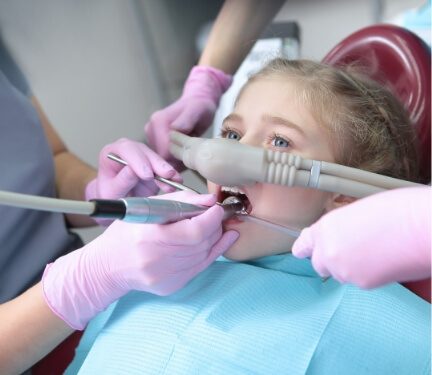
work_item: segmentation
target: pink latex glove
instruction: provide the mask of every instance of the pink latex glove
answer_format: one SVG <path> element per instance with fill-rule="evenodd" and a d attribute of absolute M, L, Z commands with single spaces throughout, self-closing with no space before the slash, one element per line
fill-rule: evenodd
<path fill-rule="evenodd" d="M 393 190 L 374 195 L 328 213 L 310 227 L 303 230 L 300 236 L 294 244 L 292 251 L 294 255 L 301 258 L 310 257 L 315 270 L 323 277 L 330 276 L 343 283 L 351 283 L 363 288 L 373 288 L 387 283 L 419 280 L 431 277 L 431 187 L 420 187 Z"/>
<path fill-rule="evenodd" d="M 175 102 L 166 108 L 154 113 L 144 128 L 148 143 L 158 154 L 175 165 L 179 162 L 171 156 L 169 149 L 169 134 L 170 130 L 177 130 L 183 133 L 188 134 L 192 132 L 195 136 L 199 136 L 210 126 L 217 108 L 220 98 L 230 85 L 233 77 L 217 69 L 207 66 L 195 66 L 192 69 L 184 86 L 182 96 Z"/>
<path fill-rule="evenodd" d="M 103 234 L 82 248 L 58 259 L 46 267 L 42 281 L 45 299 L 51 310 L 74 329 L 83 329 L 91 318 L 122 296 L 132 290 L 138 290 L 160 295 L 168 295 L 180 289 L 191 279 L 206 268 L 232 245 L 238 237 L 238 233 L 234 231 L 222 232 L 223 209 L 217 205 L 215 195 L 202 195 L 186 192 L 163 195 L 163 199 L 172 199 L 200 205 L 214 206 L 199 216 L 167 225 L 135 224 L 117 221 L 107 228 Z"/>
<path fill-rule="evenodd" d="M 123 138 L 111 144 L 106 145 L 101 151 L 99 157 L 99 163 L 98 176 L 88 184 L 85 190 L 85 196 L 86 200 L 97 199 L 116 199 L 128 196 L 142 196 L 146 197 L 156 194 L 160 187 L 164 192 L 172 192 L 174 189 L 168 185 L 154 180 L 154 174 L 180 182 L 182 181 L 180 174 L 169 164 L 152 150 L 142 143 Z M 112 160 L 107 157 L 108 153 L 113 153 L 119 156 L 128 163 L 128 166 L 124 166 Z M 113 221 L 104 219 L 95 220 L 102 225 L 108 225 Z"/>

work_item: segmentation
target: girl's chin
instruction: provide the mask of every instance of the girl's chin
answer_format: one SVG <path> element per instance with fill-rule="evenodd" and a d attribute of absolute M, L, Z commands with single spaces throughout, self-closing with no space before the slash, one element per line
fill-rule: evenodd
<path fill-rule="evenodd" d="M 237 219 L 231 219 L 224 222 L 223 231 L 233 230 L 237 231 L 240 235 L 236 242 L 222 255 L 226 258 L 235 261 L 245 261 L 267 256 L 289 252 L 295 239 L 287 235 L 251 222 L 243 222 Z"/>

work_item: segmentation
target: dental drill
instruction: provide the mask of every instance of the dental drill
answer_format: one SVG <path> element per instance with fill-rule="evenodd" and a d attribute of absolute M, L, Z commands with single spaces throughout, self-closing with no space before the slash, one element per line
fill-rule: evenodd
<path fill-rule="evenodd" d="M 198 172 L 207 179 L 222 186 L 237 186 L 250 185 L 258 182 L 282 185 L 290 187 L 296 186 L 311 188 L 334 193 L 339 193 L 356 198 L 360 198 L 389 189 L 407 187 L 424 186 L 419 184 L 333 163 L 308 159 L 293 154 L 242 144 L 237 141 L 223 138 L 208 139 L 192 137 L 173 131 L 170 135 L 171 140 L 170 151 L 177 159 L 182 160 L 185 166 Z"/>
<path fill-rule="evenodd" d="M 185 219 L 191 218 L 204 212 L 210 207 L 195 205 L 177 201 L 160 199 L 144 198 L 133 197 L 114 200 L 108 200 L 98 199 L 90 201 L 79 201 L 59 199 L 17 193 L 5 191 L 0 191 L 0 204 L 16 207 L 71 214 L 76 214 L 90 216 L 95 218 L 118 219 L 128 222 L 152 224 L 163 224 L 175 222 Z M 224 210 L 224 220 L 234 215 L 238 212 L 244 210 L 243 203 L 239 201 L 220 204 Z"/>

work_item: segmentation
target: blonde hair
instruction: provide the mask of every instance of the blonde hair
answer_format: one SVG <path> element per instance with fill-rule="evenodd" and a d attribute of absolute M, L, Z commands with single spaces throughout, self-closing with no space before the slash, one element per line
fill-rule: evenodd
<path fill-rule="evenodd" d="M 330 139 L 335 143 L 338 163 L 398 178 L 416 181 L 418 177 L 418 162 L 416 136 L 407 114 L 403 107 L 389 90 L 376 82 L 363 76 L 356 67 L 348 66 L 342 69 L 306 60 L 289 60 L 278 58 L 271 61 L 262 69 L 251 77 L 245 87 L 250 83 L 265 78 L 276 77 L 293 79 L 296 84 L 296 98 L 308 106 L 316 121 L 324 126 L 331 135 Z"/>

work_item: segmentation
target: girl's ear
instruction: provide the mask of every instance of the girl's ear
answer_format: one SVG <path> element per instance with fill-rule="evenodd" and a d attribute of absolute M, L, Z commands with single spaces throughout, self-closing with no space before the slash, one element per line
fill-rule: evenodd
<path fill-rule="evenodd" d="M 342 207 L 353 202 L 357 200 L 357 198 L 352 197 L 341 194 L 335 193 L 333 193 L 327 202 L 326 206 L 325 207 L 325 211 L 328 212 L 334 209 Z"/>

